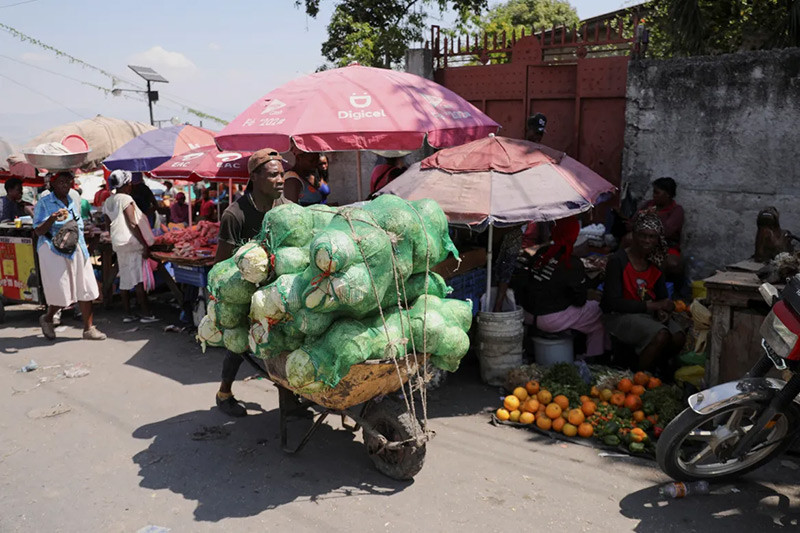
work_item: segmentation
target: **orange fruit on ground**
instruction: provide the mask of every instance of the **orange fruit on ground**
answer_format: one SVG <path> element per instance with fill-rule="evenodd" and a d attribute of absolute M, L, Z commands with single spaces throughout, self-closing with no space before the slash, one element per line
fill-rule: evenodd
<path fill-rule="evenodd" d="M 591 398 L 590 397 L 586 395 L 582 395 L 581 397 L 580 395 L 580 403 L 582 404 L 586 402 L 591 400 Z"/>
<path fill-rule="evenodd" d="M 633 413 L 633 417 L 634 421 L 639 422 L 643 421 L 645 418 L 645 414 L 642 410 L 638 410 L 634 412 Z"/>
<path fill-rule="evenodd" d="M 531 397 L 525 402 L 521 408 L 522 411 L 532 413 L 536 413 L 538 410 L 540 405 L 538 401 L 535 397 Z"/>
<path fill-rule="evenodd" d="M 503 408 L 498 408 L 495 414 L 498 419 L 502 421 L 510 420 L 509 419 L 510 415 L 509 411 Z"/>
<path fill-rule="evenodd" d="M 543 430 L 550 430 L 552 426 L 552 420 L 546 416 L 538 416 L 536 419 L 536 423 L 537 427 Z"/>
<path fill-rule="evenodd" d="M 617 385 L 617 389 L 621 391 L 626 393 L 630 392 L 633 385 L 633 383 L 631 380 L 627 378 L 622 378 Z"/>
<path fill-rule="evenodd" d="M 625 398 L 623 405 L 632 411 L 636 411 L 642 408 L 642 401 L 640 397 L 636 395 L 632 394 L 628 394 Z"/>
<path fill-rule="evenodd" d="M 577 426 L 581 425 L 585 420 L 585 416 L 582 410 L 578 408 L 570 410 L 568 414 L 568 420 L 570 424 Z"/>
<path fill-rule="evenodd" d="M 530 381 L 526 383 L 525 388 L 529 395 L 531 396 L 535 395 L 539 392 L 540 388 L 539 382 L 535 381 Z"/>
<path fill-rule="evenodd" d="M 583 412 L 585 416 L 589 416 L 593 415 L 596 411 L 597 406 L 596 406 L 595 402 L 591 401 L 587 401 L 582 404 L 581 409 Z"/>
<path fill-rule="evenodd" d="M 558 417 L 552 421 L 552 425 L 551 428 L 553 431 L 560 432 L 562 431 L 563 427 L 567 422 L 567 420 L 562 417 Z"/>
<path fill-rule="evenodd" d="M 575 425 L 569 423 L 565 423 L 562 429 L 562 433 L 566 436 L 570 437 L 574 437 L 577 433 L 578 429 Z"/>
<path fill-rule="evenodd" d="M 606 389 L 602 389 L 600 392 L 600 398 L 604 401 L 610 401 L 611 398 L 613 394 L 613 390 L 607 388 Z"/>
<path fill-rule="evenodd" d="M 593 434 L 593 426 L 589 422 L 584 422 L 578 426 L 578 435 L 584 438 L 590 438 Z"/>
<path fill-rule="evenodd" d="M 516 387 L 513 391 L 513 395 L 517 397 L 520 401 L 521 402 L 523 402 L 528 399 L 529 394 L 528 394 L 527 390 L 523 387 Z"/>
<path fill-rule="evenodd" d="M 546 405 L 545 404 L 540 402 L 537 411 L 537 413 L 544 413 L 546 409 Z"/>
<path fill-rule="evenodd" d="M 600 392 L 597 386 L 592 386 L 590 392 L 590 396 L 594 397 L 598 397 L 600 396 Z"/>
<path fill-rule="evenodd" d="M 633 381 L 637 385 L 646 386 L 649 381 L 650 377 L 647 373 L 640 371 L 634 375 Z"/>
<path fill-rule="evenodd" d="M 522 411 L 516 410 L 509 412 L 509 421 L 514 422 L 518 422 L 520 418 L 521 412 Z"/>
<path fill-rule="evenodd" d="M 531 424 L 534 422 L 535 418 L 533 414 L 529 412 L 524 412 L 520 415 L 519 420 L 519 422 L 523 424 Z"/>
<path fill-rule="evenodd" d="M 546 408 L 545 413 L 548 418 L 555 419 L 561 417 L 562 413 L 562 408 L 558 404 L 554 403 L 550 403 Z"/>
<path fill-rule="evenodd" d="M 544 404 L 546 405 L 552 402 L 552 395 L 549 391 L 542 389 L 537 394 L 537 398 L 539 402 Z"/>
<path fill-rule="evenodd" d="M 647 385 L 647 389 L 652 389 L 660 387 L 662 383 L 660 379 L 655 377 L 651 377 Z"/>
<path fill-rule="evenodd" d="M 507 395 L 504 400 L 504 407 L 510 412 L 518 409 L 520 405 L 520 399 L 513 395 Z"/>
<path fill-rule="evenodd" d="M 610 401 L 611 404 L 619 407 L 623 405 L 626 397 L 624 393 L 620 392 L 619 392 L 612 394 Z"/>
<path fill-rule="evenodd" d="M 635 395 L 637 396 L 641 396 L 645 391 L 645 387 L 637 384 L 633 386 L 630 392 L 630 393 Z"/>
<path fill-rule="evenodd" d="M 569 399 L 564 395 L 559 395 L 554 398 L 553 397 L 553 402 L 557 404 L 563 410 L 567 410 L 569 407 Z"/>

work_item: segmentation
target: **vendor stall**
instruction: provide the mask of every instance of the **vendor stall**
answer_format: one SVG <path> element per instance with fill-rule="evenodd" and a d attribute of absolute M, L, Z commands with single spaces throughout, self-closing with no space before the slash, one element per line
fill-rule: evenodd
<path fill-rule="evenodd" d="M 11 303 L 21 303 L 44 304 L 44 296 L 38 272 L 38 263 L 35 249 L 37 238 L 30 223 L 16 225 L 12 222 L 0 224 L 0 322 L 3 321 L 5 312 L 4 304 Z"/>

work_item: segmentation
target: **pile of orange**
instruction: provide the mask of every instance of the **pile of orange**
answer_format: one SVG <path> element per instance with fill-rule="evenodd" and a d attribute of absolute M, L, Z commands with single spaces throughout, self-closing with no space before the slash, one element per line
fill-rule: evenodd
<path fill-rule="evenodd" d="M 629 408 L 633 415 L 633 422 L 639 422 L 647 418 L 654 422 L 654 417 L 646 417 L 642 409 L 642 401 L 641 396 L 646 390 L 661 387 L 661 381 L 644 372 L 637 372 L 632 379 L 624 378 L 617 383 L 615 389 L 592 387 L 590 396 L 581 396 L 579 406 L 570 405 L 569 399 L 563 395 L 552 396 L 550 392 L 541 388 L 538 382 L 530 381 L 523 387 L 517 387 L 512 394 L 505 397 L 502 406 L 494 414 L 501 421 L 510 421 L 525 424 L 535 424 L 539 429 L 558 432 L 570 437 L 578 436 L 586 438 L 592 437 L 598 414 L 598 404 Z"/>
<path fill-rule="evenodd" d="M 495 415 L 499 420 L 517 422 L 524 424 L 535 424 L 539 428 L 546 431 L 556 431 L 570 437 L 578 436 L 588 438 L 593 435 L 593 427 L 586 419 L 596 411 L 596 403 L 587 396 L 581 398 L 582 406 L 571 408 L 569 400 L 565 395 L 552 396 L 551 392 L 540 388 L 539 382 L 531 381 L 523 387 L 517 387 L 512 394 L 504 397 L 503 406 L 496 411 Z"/>

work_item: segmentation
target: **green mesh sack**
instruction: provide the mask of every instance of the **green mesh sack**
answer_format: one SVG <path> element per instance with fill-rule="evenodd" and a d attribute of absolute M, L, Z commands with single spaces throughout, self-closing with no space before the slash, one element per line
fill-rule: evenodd
<path fill-rule="evenodd" d="M 399 290 L 394 284 L 390 284 L 389 288 L 385 294 L 381 304 L 384 309 L 396 307 L 399 301 L 401 305 L 406 306 L 406 303 L 411 304 L 416 301 L 419 297 L 426 294 L 444 298 L 452 290 L 447 285 L 444 279 L 438 274 L 432 272 L 428 274 L 422 273 L 410 276 L 405 282 L 405 298 L 403 294 L 403 286 L 400 285 Z M 426 291 L 426 280 L 427 282 L 427 294 Z"/>
<path fill-rule="evenodd" d="M 448 224 L 446 216 L 439 205 L 429 198 L 410 202 L 423 224 L 424 230 L 420 239 L 415 235 L 411 236 L 414 243 L 414 264 L 413 273 L 423 272 L 442 261 L 451 253 L 458 259 L 458 252 L 449 236 Z"/>
<path fill-rule="evenodd" d="M 438 368 L 451 372 L 455 372 L 458 368 L 460 362 L 469 350 L 469 338 L 466 333 L 457 327 L 448 327 L 441 334 L 437 353 L 431 357 L 431 363 Z"/>
<path fill-rule="evenodd" d="M 209 291 L 218 301 L 233 304 L 249 304 L 252 295 L 256 290 L 256 285 L 243 279 L 241 274 L 232 257 L 226 260 L 216 264 L 209 273 L 207 287 Z"/>
<path fill-rule="evenodd" d="M 308 273 L 299 274 L 285 274 L 279 277 L 275 281 L 258 291 L 258 301 L 251 301 L 251 318 L 260 321 L 266 319 L 271 322 L 283 320 L 287 315 L 300 310 L 303 306 L 303 295 L 308 283 Z"/>
<path fill-rule="evenodd" d="M 337 317 L 335 313 L 317 313 L 307 309 L 302 309 L 294 313 L 293 321 L 295 326 L 304 335 L 312 337 L 318 337 L 324 333 Z"/>
<path fill-rule="evenodd" d="M 358 208 L 348 207 L 339 210 L 325 229 L 318 234 L 311 244 L 311 255 L 312 261 L 321 272 L 336 272 L 341 271 L 354 263 L 374 260 L 390 263 L 391 241 L 385 231 L 379 226 L 370 212 Z"/>
<path fill-rule="evenodd" d="M 316 379 L 317 372 L 313 361 L 308 353 L 300 348 L 289 353 L 286 360 L 285 372 L 287 380 L 294 391 L 302 393 L 311 393 L 318 392 L 325 389 L 326 385 L 322 382 Z"/>
<path fill-rule="evenodd" d="M 248 313 L 250 308 L 250 304 L 232 304 L 223 301 L 219 302 L 215 302 L 215 308 L 214 312 L 216 319 L 216 324 L 219 329 L 224 330 L 246 325 L 248 320 Z"/>
<path fill-rule="evenodd" d="M 261 242 L 266 242 L 269 249 L 273 252 L 284 246 L 298 247 L 307 246 L 312 237 L 313 222 L 311 212 L 294 203 L 288 203 L 273 208 L 265 215 L 262 225 L 262 229 L 257 238 Z"/>
<path fill-rule="evenodd" d="M 219 347 L 224 346 L 223 337 L 223 332 L 218 329 L 211 318 L 207 314 L 201 321 L 198 327 L 196 338 L 201 345 L 202 352 L 205 353 L 206 347 L 207 346 Z"/>
<path fill-rule="evenodd" d="M 206 314 L 212 322 L 216 324 L 216 301 L 213 297 L 208 299 L 206 306 Z"/>
<path fill-rule="evenodd" d="M 310 256 L 313 262 L 320 271 L 325 272 L 335 272 L 345 268 L 355 262 L 359 253 L 349 231 L 347 232 L 327 227 L 318 233 L 313 240 L 310 247 Z"/>
<path fill-rule="evenodd" d="M 314 234 L 326 228 L 333 218 L 336 213 L 337 209 L 323 204 L 317 204 L 304 208 L 311 213 L 312 221 L 312 230 Z"/>
<path fill-rule="evenodd" d="M 410 318 L 412 337 L 414 343 L 413 348 L 419 353 L 424 353 L 435 354 L 438 350 L 442 334 L 447 327 L 447 323 L 438 311 L 428 308 L 427 312 L 414 312 L 414 308 L 410 313 Z"/>
<path fill-rule="evenodd" d="M 257 357 L 263 359 L 269 359 L 279 354 L 279 352 L 272 349 L 269 345 L 270 337 L 269 326 L 256 321 L 250 326 L 248 337 L 248 346 L 251 352 Z"/>
<path fill-rule="evenodd" d="M 281 352 L 286 351 L 292 351 L 301 347 L 305 341 L 305 336 L 293 325 L 285 323 L 281 323 L 271 326 L 269 332 L 270 334 L 269 347 Z M 273 339 L 273 334 L 276 338 Z"/>
<path fill-rule="evenodd" d="M 342 378 L 349 372 L 352 365 L 366 361 L 370 357 L 375 334 L 373 329 L 354 319 L 343 318 L 332 324 L 325 335 L 314 342 L 305 344 L 302 349 L 310 356 L 316 370 L 315 380 L 320 381 L 331 387 L 336 386 Z"/>
<path fill-rule="evenodd" d="M 225 348 L 234 353 L 238 354 L 245 353 L 248 348 L 248 342 L 249 328 L 245 327 L 236 327 L 238 328 L 227 329 L 223 331 L 223 340 Z"/>
<path fill-rule="evenodd" d="M 408 312 L 395 309 L 384 312 L 385 325 L 380 316 L 370 318 L 368 324 L 374 332 L 370 358 L 380 360 L 394 358 L 401 358 L 411 351 Z"/>
<path fill-rule="evenodd" d="M 449 324 L 455 325 L 464 332 L 468 332 L 471 327 L 473 318 L 473 306 L 471 302 L 457 299 L 447 298 L 442 300 L 440 312 Z"/>
<path fill-rule="evenodd" d="M 270 259 L 266 250 L 257 241 L 249 241 L 241 246 L 236 252 L 233 257 L 238 269 L 245 280 L 255 284 L 260 284 L 266 280 L 269 274 Z"/>
<path fill-rule="evenodd" d="M 274 269 L 276 276 L 280 276 L 286 274 L 302 273 L 309 265 L 309 254 L 308 247 L 293 247 L 285 246 L 277 249 L 274 253 Z"/>

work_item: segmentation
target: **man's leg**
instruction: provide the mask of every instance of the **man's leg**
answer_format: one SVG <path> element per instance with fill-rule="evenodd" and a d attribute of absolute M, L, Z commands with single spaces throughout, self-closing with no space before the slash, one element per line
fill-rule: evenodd
<path fill-rule="evenodd" d="M 222 411 L 230 416 L 239 417 L 246 416 L 247 412 L 244 406 L 235 399 L 232 393 L 232 385 L 243 361 L 242 357 L 237 354 L 227 351 L 223 363 L 220 387 L 216 395 L 216 404 Z"/>

